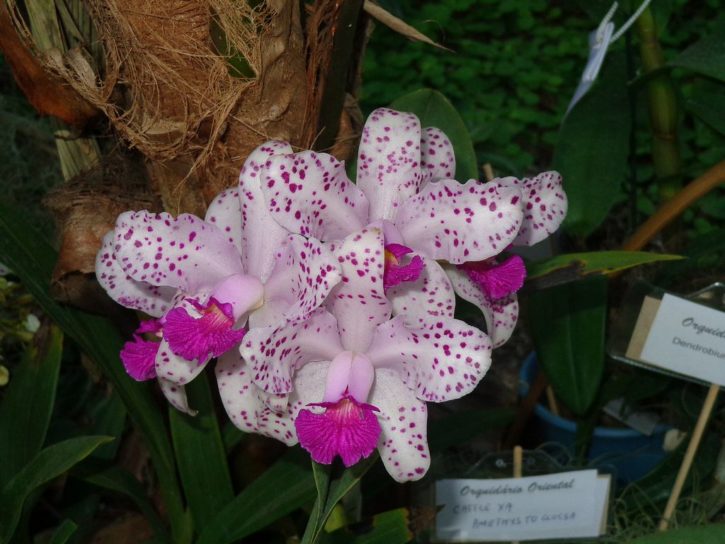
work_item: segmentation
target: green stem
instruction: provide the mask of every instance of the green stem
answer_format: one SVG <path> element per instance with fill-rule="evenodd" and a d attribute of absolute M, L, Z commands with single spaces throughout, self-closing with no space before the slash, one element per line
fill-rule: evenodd
<path fill-rule="evenodd" d="M 651 9 L 647 7 L 638 19 L 635 26 L 640 42 L 640 53 L 644 75 L 649 77 L 647 84 L 647 95 L 652 134 L 652 155 L 656 178 L 659 188 L 660 201 L 667 200 L 676 194 L 681 185 L 681 174 L 682 164 L 677 134 L 677 121 L 678 113 L 676 97 L 673 83 L 668 72 L 664 70 L 665 64 L 661 47 L 658 40 L 657 29 Z"/>

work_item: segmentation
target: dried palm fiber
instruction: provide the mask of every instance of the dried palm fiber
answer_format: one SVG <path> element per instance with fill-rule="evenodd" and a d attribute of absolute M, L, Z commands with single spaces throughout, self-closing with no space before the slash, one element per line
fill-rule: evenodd
<path fill-rule="evenodd" d="M 202 213 L 210 199 L 222 189 L 233 184 L 243 161 L 251 150 L 266 139 L 284 139 L 300 147 L 307 91 L 304 42 L 297 1 L 266 0 L 253 7 L 241 0 L 87 0 L 86 4 L 103 44 L 105 65 L 101 74 L 78 48 L 65 55 L 50 50 L 44 57 L 45 64 L 65 79 L 87 100 L 106 114 L 114 127 L 130 147 L 138 149 L 146 158 L 152 188 L 160 195 L 165 209 L 174 212 L 188 211 Z M 249 77 L 243 77 L 230 66 L 231 59 L 250 66 Z M 215 28 L 224 36 L 225 51 L 218 51 L 210 35 Z M 16 14 L 16 25 L 22 30 L 24 23 Z"/>

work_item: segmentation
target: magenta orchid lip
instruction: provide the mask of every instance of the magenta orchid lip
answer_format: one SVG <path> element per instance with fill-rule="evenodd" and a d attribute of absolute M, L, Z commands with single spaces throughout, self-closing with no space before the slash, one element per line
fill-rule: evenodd
<path fill-rule="evenodd" d="M 426 403 L 452 400 L 472 392 L 490 367 L 492 349 L 508 339 L 519 315 L 516 294 L 526 277 L 522 259 L 501 254 L 513 245 L 531 245 L 557 229 L 567 209 L 559 175 L 550 171 L 529 179 L 455 180 L 455 158 L 450 140 L 438 128 L 423 128 L 415 115 L 379 108 L 366 121 L 359 150 L 356 185 L 348 179 L 343 163 L 329 155 L 311 151 L 293 152 L 289 143 L 270 141 L 260 146 L 246 159 L 237 185 L 214 198 L 204 219 L 186 214 L 175 217 L 143 211 L 122 213 L 97 256 L 97 275 L 103 287 L 118 303 L 150 315 L 120 354 L 128 373 L 137 380 L 157 379 L 164 396 L 178 409 L 194 415 L 183 388 L 213 360 L 221 399 L 232 422 L 243 431 L 261 433 L 290 445 L 300 443 L 316 462 L 328 464 L 339 458 L 348 467 L 377 451 L 390 475 L 399 482 L 421 479 L 429 468 Z M 489 333 L 454 318 L 455 293 L 481 308 Z"/>

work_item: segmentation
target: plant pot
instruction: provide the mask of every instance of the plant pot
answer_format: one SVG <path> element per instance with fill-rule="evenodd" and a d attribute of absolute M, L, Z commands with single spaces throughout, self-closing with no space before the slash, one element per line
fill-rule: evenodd
<path fill-rule="evenodd" d="M 665 435 L 672 427 L 667 425 L 659 424 L 649 436 L 630 428 L 595 427 L 588 457 L 592 467 L 615 468 L 617 480 L 623 483 L 629 483 L 642 478 L 664 459 L 667 452 L 663 449 Z M 536 426 L 538 437 L 542 443 L 551 442 L 560 443 L 573 454 L 577 427 L 575 422 L 554 414 L 541 403 L 535 405 L 533 422 Z M 524 361 L 519 375 L 520 379 L 519 393 L 522 398 L 527 394 L 531 382 L 535 379 L 537 368 L 536 353 L 531 353 Z"/>

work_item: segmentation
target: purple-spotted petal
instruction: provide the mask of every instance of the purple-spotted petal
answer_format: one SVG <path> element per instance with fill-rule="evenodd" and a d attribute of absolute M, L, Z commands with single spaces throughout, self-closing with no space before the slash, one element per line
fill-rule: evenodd
<path fill-rule="evenodd" d="M 240 343 L 245 333 L 245 329 L 234 329 L 235 320 L 231 304 L 218 302 L 214 297 L 205 305 L 198 305 L 190 312 L 188 307 L 178 306 L 169 311 L 165 317 L 163 329 L 163 335 L 173 353 L 189 361 L 194 361 L 202 365 L 212 358 L 217 357 L 230 350 Z"/>
<path fill-rule="evenodd" d="M 253 329 L 249 330 L 240 348 L 240 352 L 244 359 L 248 361 L 254 372 L 253 379 L 256 384 L 270 394 L 286 394 L 292 392 L 292 379 L 295 371 L 306 364 L 315 361 L 329 361 L 342 351 L 335 318 L 328 312 L 319 308 L 307 318 L 285 323 L 279 326 Z"/>
<path fill-rule="evenodd" d="M 164 338 L 160 343 L 155 363 L 157 378 L 180 385 L 184 385 L 190 382 L 203 371 L 205 365 L 192 361 L 186 359 L 173 353 L 167 342 Z"/>
<path fill-rule="evenodd" d="M 519 307 L 516 295 L 512 294 L 499 300 L 491 300 L 469 276 L 465 271 L 453 266 L 446 266 L 445 270 L 457 294 L 463 299 L 477 306 L 481 311 L 486 322 L 488 334 L 491 339 L 494 348 L 501 346 L 509 339 L 516 325 L 519 311 Z"/>
<path fill-rule="evenodd" d="M 291 154 L 293 149 L 287 142 L 269 141 L 256 148 L 246 160 L 239 177 L 239 187 L 242 208 L 241 219 L 242 249 L 241 253 L 245 271 L 265 282 L 272 271 L 277 250 L 284 242 L 288 234 L 287 230 L 278 223 L 269 212 L 261 186 L 263 174 L 266 163 L 272 156 Z"/>
<path fill-rule="evenodd" d="M 523 285 L 526 275 L 526 269 L 522 258 L 517 255 L 512 255 L 499 264 L 493 259 L 477 262 L 470 262 L 458 265 L 483 292 L 490 300 L 497 300 L 506 297 L 517 292 Z"/>
<path fill-rule="evenodd" d="M 384 247 L 385 253 L 385 262 L 383 283 L 385 291 L 404 282 L 409 282 L 416 281 L 419 277 L 424 267 L 424 263 L 421 257 L 417 255 L 412 256 L 407 264 L 401 264 L 402 257 L 413 252 L 412 248 L 399 244 L 389 244 Z"/>
<path fill-rule="evenodd" d="M 376 367 L 390 368 L 398 371 L 404 383 L 414 391 L 420 400 L 441 402 L 458 398 L 470 393 L 484 376 L 490 365 L 491 357 L 491 343 L 487 335 L 478 329 L 458 320 L 446 318 L 419 318 L 413 322 L 404 316 L 398 316 L 376 328 L 376 333 L 367 355 Z"/>
<path fill-rule="evenodd" d="M 158 381 L 162 392 L 170 404 L 178 410 L 191 416 L 196 416 L 199 411 L 190 408 L 185 390 L 185 387 L 174 382 L 159 378 Z"/>
<path fill-rule="evenodd" d="M 340 456 L 346 467 L 353 466 L 363 458 L 367 457 L 375 450 L 381 430 L 376 414 L 377 408 L 368 404 L 360 403 L 351 396 L 345 396 L 337 402 L 325 402 L 311 408 L 300 411 L 295 421 L 295 426 L 301 446 L 311 454 L 313 460 L 322 464 L 331 464 L 335 457 Z"/>
<path fill-rule="evenodd" d="M 380 227 L 370 226 L 347 237 L 335 250 L 342 272 L 342 280 L 332 291 L 328 300 L 328 307 L 337 319 L 342 345 L 347 350 L 365 353 L 375 331 L 375 327 L 389 318 L 391 314 L 391 304 L 385 296 L 383 283 L 384 265 L 384 254 L 383 235 Z"/>
<path fill-rule="evenodd" d="M 223 405 L 231 421 L 236 427 L 245 432 L 255 432 L 281 441 L 290 447 L 297 443 L 293 420 L 286 410 L 276 411 L 269 408 L 268 404 L 274 404 L 278 396 L 268 394 L 255 385 L 252 378 L 252 370 L 236 352 L 229 352 L 220 357 L 215 368 L 217 383 Z M 320 380 L 325 380 L 323 375 Z"/>
<path fill-rule="evenodd" d="M 442 267 L 433 259 L 423 258 L 424 267 L 419 278 L 415 281 L 401 284 L 387 290 L 386 295 L 392 305 L 393 315 L 405 314 L 414 319 L 419 316 L 446 317 L 453 318 L 455 309 L 455 295 L 449 279 Z"/>
<path fill-rule="evenodd" d="M 532 178 L 520 179 L 509 177 L 493 180 L 503 186 L 516 187 L 521 190 L 524 202 L 524 217 L 520 230 L 513 243 L 517 245 L 523 245 L 530 246 L 544 239 L 558 228 L 565 218 L 568 205 L 566 195 L 563 188 L 561 175 L 554 171 L 547 171 Z"/>
<path fill-rule="evenodd" d="M 419 119 L 413 114 L 381 108 L 371 112 L 364 126 L 358 153 L 357 174 L 357 184 L 370 201 L 370 220 L 391 220 L 394 216 L 397 208 L 406 199 L 416 193 L 421 181 L 421 131 Z"/>
<path fill-rule="evenodd" d="M 368 223 L 368 202 L 363 193 L 350 181 L 345 172 L 344 164 L 330 155 L 308 151 L 304 151 L 296 154 L 282 155 L 271 157 L 264 172 L 262 188 L 269 211 L 277 222 L 293 233 L 314 237 L 323 241 L 340 239 L 361 228 Z"/>
<path fill-rule="evenodd" d="M 242 216 L 241 205 L 238 188 L 234 187 L 226 190 L 216 196 L 209 206 L 204 219 L 207 223 L 212 224 L 224 234 L 229 242 L 236 248 L 239 254 L 242 254 Z"/>
<path fill-rule="evenodd" d="M 174 219 L 169 213 L 152 214 L 146 211 L 123 213 L 118 217 L 115 232 L 115 255 L 123 270 L 133 279 L 154 285 L 174 287 L 193 294 L 206 286 L 212 286 L 225 277 L 243 272 L 240 256 L 235 247 L 218 228 L 192 215 L 183 214 Z"/>
<path fill-rule="evenodd" d="M 369 403 L 379 408 L 378 418 L 382 430 L 378 445 L 381 458 L 389 474 L 398 482 L 414 481 L 423 477 L 430 466 L 430 455 L 427 440 L 427 410 L 425 402 L 418 399 L 415 395 L 401 380 L 397 372 L 387 369 L 377 369 L 375 383 L 369 399 Z"/>
<path fill-rule="evenodd" d="M 133 340 L 125 343 L 120 353 L 120 357 L 126 371 L 135 381 L 145 381 L 156 378 L 155 360 L 159 349 L 159 342 L 144 340 L 140 335 L 134 335 Z"/>
<path fill-rule="evenodd" d="M 443 180 L 427 184 L 418 194 L 402 203 L 394 222 L 408 245 L 417 251 L 431 258 L 446 260 L 453 263 L 483 260 L 498 254 L 508 247 L 519 231 L 523 215 L 520 192 L 517 188 L 501 186 L 494 182 L 480 183 L 473 179 L 462 185 L 454 180 Z"/>
<path fill-rule="evenodd" d="M 160 317 L 170 308 L 172 299 L 176 291 L 175 289 L 166 287 L 158 287 L 134 280 L 125 273 L 116 258 L 114 250 L 114 242 L 115 234 L 113 230 L 104 236 L 102 246 L 97 255 L 95 268 L 98 281 L 111 298 L 123 306 L 141 311 L 154 317 Z"/>
<path fill-rule="evenodd" d="M 278 312 L 283 312 L 275 319 L 297 320 L 309 314 L 321 305 L 335 285 L 339 283 L 342 277 L 337 259 L 331 250 L 316 239 L 303 237 L 299 235 L 290 235 L 277 255 L 274 268 L 265 286 L 265 305 L 270 305 Z M 268 315 L 266 324 L 259 319 L 255 321 L 255 326 L 275 325 L 274 315 Z"/>
<path fill-rule="evenodd" d="M 454 151 L 452 144 L 444 132 L 437 128 L 433 127 L 428 127 L 422 130 L 421 151 L 421 158 L 422 174 L 424 182 L 441 180 L 442 179 L 455 179 L 455 173 L 456 165 Z"/>

